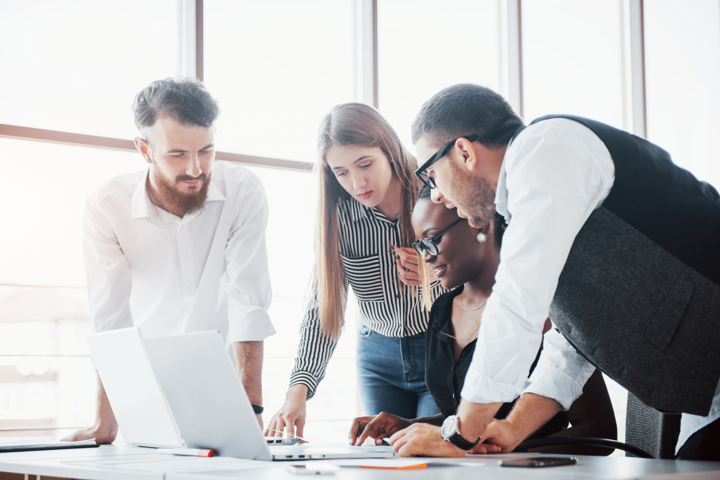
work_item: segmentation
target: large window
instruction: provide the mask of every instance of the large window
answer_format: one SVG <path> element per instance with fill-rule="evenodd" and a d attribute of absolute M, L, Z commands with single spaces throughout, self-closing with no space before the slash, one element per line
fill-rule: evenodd
<path fill-rule="evenodd" d="M 494 0 L 451 0 L 440 2 L 429 0 L 418 0 L 411 2 L 403 0 L 379 0 L 377 17 L 378 53 L 378 84 L 379 108 L 398 133 L 402 142 L 411 148 L 410 125 L 423 103 L 440 90 L 450 85 L 461 83 L 477 83 L 496 90 L 500 89 L 500 39 L 498 2 Z"/>
<path fill-rule="evenodd" d="M 218 133 L 218 145 L 220 149 L 248 154 L 308 161 L 315 161 L 317 131 L 321 119 L 334 105 L 354 100 L 353 13 L 351 0 L 314 0 L 310 1 L 276 0 L 259 2 L 251 0 L 205 0 L 205 80 L 210 90 L 221 100 L 222 126 Z"/>
<path fill-rule="evenodd" d="M 174 0 L 125 0 L 121 2 L 99 2 L 92 0 L 75 0 L 64 2 L 50 0 L 0 1 L 0 123 L 122 138 L 132 138 L 136 132 L 129 112 L 133 95 L 153 80 L 178 74 L 178 2 Z"/>
<path fill-rule="evenodd" d="M 460 82 L 480 83 L 503 93 L 527 121 L 551 112 L 584 115 L 645 136 L 669 150 L 679 165 L 720 186 L 720 162 L 715 161 L 720 125 L 720 8 L 714 0 L 658 0 L 631 5 L 644 5 L 644 15 L 628 16 L 627 2 L 555 0 L 498 1 L 494 0 L 268 0 L 126 0 L 122 2 L 27 0 L 0 3 L 0 175 L 4 188 L 0 189 L 0 320 L 0 436 L 62 436 L 93 421 L 95 377 L 84 338 L 91 331 L 81 250 L 83 202 L 89 193 L 117 174 L 146 168 L 129 141 L 136 135 L 130 110 L 134 94 L 154 79 L 177 75 L 201 75 L 222 108 L 217 137 L 219 160 L 244 163 L 262 179 L 271 206 L 267 234 L 273 297 L 270 314 L 278 334 L 267 340 L 263 385 L 267 419 L 282 405 L 297 345 L 314 256 L 313 245 L 317 184 L 308 167 L 315 161 L 318 123 L 334 104 L 352 101 L 375 103 L 410 149 L 410 124 L 423 102 L 442 88 Z M 344 442 L 350 419 L 358 412 L 355 371 L 355 306 L 351 299 L 344 332 L 324 380 L 308 407 L 307 437 L 320 441 Z M 625 390 L 609 382 L 622 439 L 625 405 Z M 630 48 L 632 39 L 645 40 L 641 55 Z"/>
<path fill-rule="evenodd" d="M 527 123 L 546 114 L 573 114 L 595 119 L 623 129 L 623 82 L 621 2 L 610 2 L 603 0 L 595 0 L 579 2 L 571 0 L 522 1 L 522 38 L 523 58 L 524 116 Z"/>
<path fill-rule="evenodd" d="M 661 2 L 645 2 L 645 24 L 648 127 L 648 138 L 670 152 L 675 162 L 694 173 L 699 179 L 707 181 L 720 189 L 720 162 L 717 155 L 720 150 L 720 89 L 720 21 L 720 3 L 708 0 L 687 2 L 669 0 Z"/>

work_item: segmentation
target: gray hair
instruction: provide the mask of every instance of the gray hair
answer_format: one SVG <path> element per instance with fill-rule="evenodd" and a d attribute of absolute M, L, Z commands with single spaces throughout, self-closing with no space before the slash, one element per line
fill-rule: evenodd
<path fill-rule="evenodd" d="M 508 144 L 517 128 L 523 124 L 522 119 L 515 114 L 509 104 L 498 94 L 488 88 L 473 84 L 459 84 L 443 89 L 423 104 L 412 125 L 412 142 L 416 144 L 419 137 L 426 137 L 430 144 L 439 147 L 448 143 L 454 139 L 476 134 L 480 143 L 489 148 L 497 148 Z"/>
<path fill-rule="evenodd" d="M 198 126 L 209 128 L 213 123 L 219 114 L 219 108 L 216 102 L 209 93 L 201 81 L 190 78 L 175 79 L 167 78 L 153 82 L 136 95 L 133 105 L 134 121 L 138 129 L 142 132 L 153 126 L 158 117 L 167 115 L 172 117 L 180 123 L 185 125 Z"/>

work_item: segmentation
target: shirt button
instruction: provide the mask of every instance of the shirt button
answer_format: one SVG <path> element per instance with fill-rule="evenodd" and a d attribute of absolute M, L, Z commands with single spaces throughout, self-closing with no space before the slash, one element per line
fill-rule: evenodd
<path fill-rule="evenodd" d="M 400 294 L 396 294 L 396 298 L 400 299 L 399 298 L 402 296 Z"/>

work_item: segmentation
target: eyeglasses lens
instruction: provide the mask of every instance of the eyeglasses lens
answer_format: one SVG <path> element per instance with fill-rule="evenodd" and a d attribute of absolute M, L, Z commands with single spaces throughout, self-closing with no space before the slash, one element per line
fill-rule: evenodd
<path fill-rule="evenodd" d="M 432 256 L 437 256 L 438 252 L 437 245 L 436 247 L 435 243 L 432 238 L 424 238 L 421 242 L 423 246 L 423 247 L 428 254 Z"/>
<path fill-rule="evenodd" d="M 429 176 L 425 171 L 420 174 L 420 178 L 426 186 L 427 185 L 430 189 L 434 189 L 436 186 L 433 178 Z"/>

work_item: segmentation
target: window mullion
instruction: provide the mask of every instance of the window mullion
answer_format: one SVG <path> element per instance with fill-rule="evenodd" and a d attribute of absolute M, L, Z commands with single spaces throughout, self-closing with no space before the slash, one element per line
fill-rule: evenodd
<path fill-rule="evenodd" d="M 501 92 L 507 99 L 513 109 L 521 118 L 524 114 L 523 95 L 522 43 L 521 0 L 498 0 L 500 43 L 500 80 Z"/>
<path fill-rule="evenodd" d="M 625 128 L 635 134 L 643 138 L 647 138 L 647 122 L 644 33 L 644 15 L 643 0 L 622 0 L 623 38 L 622 52 L 624 77 L 623 82 L 623 95 L 625 115 Z"/>
<path fill-rule="evenodd" d="M 178 72 L 180 76 L 189 77 L 195 77 L 202 80 L 202 53 L 198 59 L 198 46 L 201 46 L 202 39 L 198 42 L 197 33 L 202 34 L 202 0 L 178 0 Z M 199 20 L 200 26 L 197 25 Z"/>
<path fill-rule="evenodd" d="M 378 48 L 377 25 L 377 0 L 354 0 L 355 6 L 354 10 L 355 46 L 355 96 L 358 101 L 378 108 Z"/>

